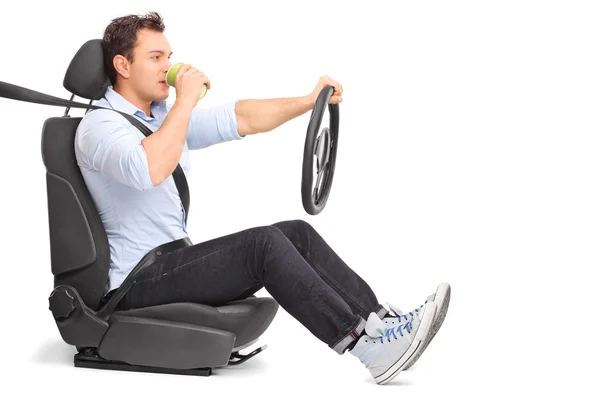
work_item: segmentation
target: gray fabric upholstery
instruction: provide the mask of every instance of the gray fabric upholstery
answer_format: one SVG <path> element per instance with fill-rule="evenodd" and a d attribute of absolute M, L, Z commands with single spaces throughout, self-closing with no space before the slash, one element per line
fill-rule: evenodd
<path fill-rule="evenodd" d="M 245 299 L 232 302 L 222 306 L 215 307 L 194 303 L 175 303 L 128 310 L 115 311 L 112 315 L 121 315 L 132 316 L 185 323 L 219 329 L 236 333 L 235 347 L 243 346 L 259 337 L 267 328 L 274 318 L 278 308 L 276 301 L 269 297 L 250 297 Z"/>
<path fill-rule="evenodd" d="M 104 94 L 110 82 L 104 68 L 103 53 L 100 39 L 93 39 L 86 42 L 77 52 L 71 62 L 64 77 L 63 86 L 70 92 L 82 98 L 93 100 L 99 100 Z"/>

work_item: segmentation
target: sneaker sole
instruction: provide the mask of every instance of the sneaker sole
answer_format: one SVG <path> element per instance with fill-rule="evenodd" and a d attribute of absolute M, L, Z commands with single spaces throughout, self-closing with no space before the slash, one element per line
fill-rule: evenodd
<path fill-rule="evenodd" d="M 428 335 L 420 347 L 419 351 L 411 358 L 402 370 L 407 370 L 414 364 L 435 336 L 440 328 L 446 316 L 449 305 L 451 294 L 451 289 L 450 285 L 446 283 L 441 283 L 438 287 L 433 300 L 436 305 L 436 314 L 432 329 L 430 330 Z"/>
<path fill-rule="evenodd" d="M 430 336 L 430 333 L 434 325 L 434 319 L 436 311 L 436 302 L 431 302 L 426 305 L 424 310 L 423 317 L 419 326 L 415 334 L 415 337 L 410 346 L 400 359 L 396 362 L 382 374 L 374 378 L 377 384 L 385 384 L 390 381 L 400 373 L 403 370 L 406 363 L 416 356 L 420 355 L 423 342 Z"/>

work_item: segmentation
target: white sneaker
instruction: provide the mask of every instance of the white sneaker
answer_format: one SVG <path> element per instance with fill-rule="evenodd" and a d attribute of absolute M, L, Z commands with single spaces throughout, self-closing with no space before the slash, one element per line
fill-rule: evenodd
<path fill-rule="evenodd" d="M 451 286 L 447 283 L 440 283 L 437 288 L 435 293 L 431 295 L 427 298 L 426 303 L 434 303 L 436 306 L 436 310 L 432 327 L 427 337 L 424 338 L 422 345 L 422 352 L 428 346 L 437 333 L 445 319 L 449 305 L 451 294 Z M 411 359 L 402 370 L 407 370 L 417 361 L 418 357 Z M 420 311 L 414 314 L 416 318 L 421 318 L 422 312 Z"/>
<path fill-rule="evenodd" d="M 365 327 L 366 335 L 360 338 L 350 353 L 357 357 L 366 366 L 377 383 L 384 384 L 390 381 L 404 369 L 407 363 L 420 356 L 423 350 L 421 344 L 424 338 L 428 337 L 433 324 L 436 308 L 435 302 L 427 302 L 420 313 L 420 318 L 414 318 L 410 321 L 390 328 L 374 313 L 370 314 Z"/>
<path fill-rule="evenodd" d="M 393 316 L 381 318 L 390 328 L 393 324 L 395 326 L 406 323 L 414 318 L 419 318 L 425 304 L 434 301 L 436 302 L 436 312 L 435 321 L 436 329 L 432 336 L 435 336 L 445 317 L 447 310 L 451 292 L 450 287 L 447 283 L 440 283 L 435 293 L 428 296 L 424 303 L 408 313 L 403 313 L 401 309 L 391 303 L 387 302 L 389 308 L 388 312 Z"/>

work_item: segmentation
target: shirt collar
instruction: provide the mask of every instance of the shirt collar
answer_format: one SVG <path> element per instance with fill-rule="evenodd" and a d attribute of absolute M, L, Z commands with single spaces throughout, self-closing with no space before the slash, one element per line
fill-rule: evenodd
<path fill-rule="evenodd" d="M 104 96 L 109 103 L 112 108 L 116 110 L 124 112 L 131 115 L 137 114 L 138 116 L 146 118 L 151 119 L 152 117 L 146 115 L 145 112 L 140 109 L 127 100 L 122 96 L 114 90 L 112 86 L 109 86 L 106 91 Z M 156 114 L 155 110 L 158 108 L 164 108 L 167 103 L 163 100 L 159 101 L 153 101 L 151 104 L 151 112 L 156 118 Z"/>

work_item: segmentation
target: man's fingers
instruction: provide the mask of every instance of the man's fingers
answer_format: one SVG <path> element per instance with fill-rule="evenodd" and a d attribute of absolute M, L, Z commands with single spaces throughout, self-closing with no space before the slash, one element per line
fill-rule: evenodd
<path fill-rule="evenodd" d="M 191 75 L 194 74 L 202 74 L 202 72 L 197 69 L 198 68 L 193 67 L 191 68 L 187 71 L 186 72 L 186 73 Z"/>
<path fill-rule="evenodd" d="M 178 72 L 178 75 L 182 75 L 189 71 L 192 67 L 193 68 L 190 64 L 183 64 L 180 68 Z"/>
<path fill-rule="evenodd" d="M 343 92 L 343 88 L 341 84 L 331 78 L 327 75 L 322 75 L 315 89 L 322 88 L 329 86 L 333 87 L 334 91 L 331 96 L 329 100 L 329 104 L 337 104 L 342 102 L 343 100 L 342 96 Z"/>
<path fill-rule="evenodd" d="M 335 89 L 336 94 L 337 94 L 341 95 L 342 91 L 341 88 L 341 84 L 340 86 L 339 82 L 334 81 L 333 85 Z"/>
<path fill-rule="evenodd" d="M 207 89 L 210 89 L 211 85 L 210 81 L 206 75 L 201 71 L 196 68 L 192 67 L 185 73 L 188 74 L 186 75 L 199 77 L 207 87 Z"/>
<path fill-rule="evenodd" d="M 334 87 L 334 95 L 341 95 L 342 93 L 342 88 L 339 82 L 336 81 L 328 77 L 326 77 L 325 80 L 325 84 L 330 86 Z"/>

